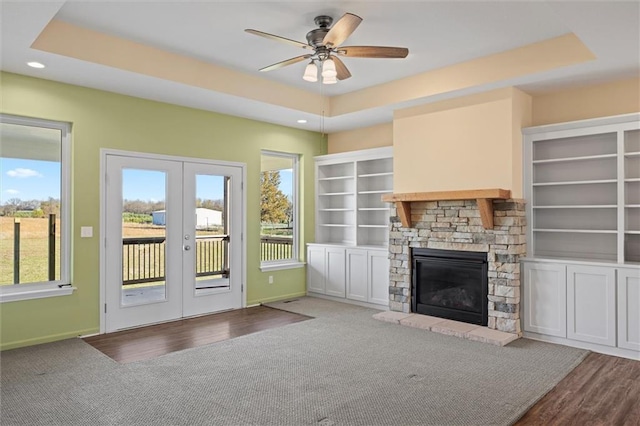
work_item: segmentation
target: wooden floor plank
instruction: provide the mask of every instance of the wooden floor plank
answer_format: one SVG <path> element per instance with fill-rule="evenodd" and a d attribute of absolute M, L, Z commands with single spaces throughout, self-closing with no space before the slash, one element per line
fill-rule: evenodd
<path fill-rule="evenodd" d="M 310 317 L 263 306 L 258 306 L 249 308 L 241 309 L 193 318 L 180 320 L 144 327 L 85 338 L 86 342 L 121 364 L 153 358 L 172 352 L 205 345 L 268 329 L 306 320 Z"/>
<path fill-rule="evenodd" d="M 519 426 L 532 425 L 635 425 L 640 425 L 640 362 L 591 352 L 586 359 L 535 405 L 515 424 Z"/>

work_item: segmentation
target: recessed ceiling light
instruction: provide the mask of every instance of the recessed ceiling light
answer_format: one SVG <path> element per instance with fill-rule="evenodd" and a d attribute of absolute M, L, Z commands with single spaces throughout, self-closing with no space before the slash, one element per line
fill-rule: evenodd
<path fill-rule="evenodd" d="M 308 122 L 306 121 L 308 120 L 303 119 L 299 119 L 298 121 L 297 119 L 297 123 L 303 124 Z"/>
<path fill-rule="evenodd" d="M 32 62 L 28 62 L 27 65 L 33 68 L 37 68 L 40 69 L 45 68 L 45 65 L 39 62 L 31 61 Z"/>

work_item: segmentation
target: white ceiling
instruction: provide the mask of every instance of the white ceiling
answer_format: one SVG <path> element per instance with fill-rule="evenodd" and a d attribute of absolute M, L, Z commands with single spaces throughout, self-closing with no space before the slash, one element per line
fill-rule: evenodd
<path fill-rule="evenodd" d="M 540 92 L 578 84 L 588 84 L 638 75 L 640 67 L 640 2 L 600 1 L 581 2 L 573 1 L 388 1 L 376 2 L 354 1 L 331 2 L 295 1 L 174 1 L 170 2 L 134 1 L 73 1 L 19 2 L 3 0 L 1 4 L 1 68 L 7 71 L 276 123 L 314 130 L 320 129 L 321 117 L 252 100 L 177 83 L 32 49 L 31 44 L 52 18 L 141 43 L 310 91 L 331 96 L 347 93 L 572 32 L 598 57 L 595 61 L 440 95 L 438 99 L 513 85 L 530 92 Z M 354 13 L 364 18 L 362 23 L 343 45 L 385 45 L 408 47 L 411 54 L 405 59 L 378 59 L 344 58 L 354 77 L 331 86 L 302 81 L 305 62 L 266 73 L 257 73 L 260 67 L 306 53 L 301 49 L 245 33 L 247 27 L 305 42 L 305 34 L 315 27 L 313 17 L 325 13 L 337 19 L 346 12 Z M 394 109 L 437 100 L 431 97 L 324 119 L 323 128 L 329 132 L 354 128 L 391 120 Z M 39 60 L 48 66 L 42 71 L 25 66 L 28 60 Z M 298 118 L 307 118 L 308 124 L 296 124 Z"/>

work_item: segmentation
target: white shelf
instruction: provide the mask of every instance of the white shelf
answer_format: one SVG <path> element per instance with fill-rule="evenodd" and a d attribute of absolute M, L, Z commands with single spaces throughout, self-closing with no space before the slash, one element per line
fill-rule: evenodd
<path fill-rule="evenodd" d="M 535 229 L 534 227 L 533 231 L 536 232 L 570 233 L 579 233 L 600 234 L 616 234 L 618 230 L 597 230 L 575 229 Z"/>
<path fill-rule="evenodd" d="M 393 172 L 382 172 L 380 173 L 374 173 L 362 174 L 358 175 L 358 178 L 366 178 L 384 176 L 393 176 Z"/>
<path fill-rule="evenodd" d="M 550 159 L 540 160 L 535 160 L 531 162 L 534 164 L 555 163 L 566 162 L 581 161 L 585 161 L 599 159 L 612 158 L 616 158 L 618 154 L 603 154 L 601 155 L 594 155 L 586 156 L 570 157 Z"/>
<path fill-rule="evenodd" d="M 390 210 L 389 206 L 381 201 L 380 195 L 393 192 L 393 170 L 392 147 L 387 147 L 320 156 L 316 158 L 316 242 L 320 244 L 342 243 L 348 241 L 355 246 L 374 246 L 385 247 L 388 243 L 388 225 L 376 225 L 387 223 Z"/>
<path fill-rule="evenodd" d="M 617 208 L 617 205 L 556 205 L 554 206 L 532 206 L 533 209 L 594 209 L 598 208 L 599 209 L 613 209 Z"/>
<path fill-rule="evenodd" d="M 572 185 L 602 184 L 617 183 L 617 179 L 607 179 L 603 180 L 591 180 L 577 181 L 555 182 L 534 183 L 531 185 L 535 187 L 548 186 Z"/>
<path fill-rule="evenodd" d="M 358 191 L 358 195 L 381 194 L 385 194 L 392 193 L 392 190 L 390 189 L 381 189 L 379 190 L 368 190 Z"/>
<path fill-rule="evenodd" d="M 635 188 L 640 182 L 640 177 L 637 171 L 640 164 L 640 114 L 630 114 L 625 116 L 611 117 L 605 122 L 599 119 L 525 129 L 525 197 L 527 201 L 527 216 L 529 225 L 528 257 L 565 259 L 578 258 L 587 261 L 610 261 L 621 264 L 637 261 L 640 256 L 637 245 L 640 235 L 637 222 L 640 217 L 640 195 Z"/>
<path fill-rule="evenodd" d="M 317 195 L 322 196 L 340 196 L 349 195 L 353 195 L 353 193 L 351 192 L 336 192 L 334 193 L 321 193 Z"/>
<path fill-rule="evenodd" d="M 328 181 L 343 180 L 354 179 L 354 176 L 350 175 L 352 176 L 341 176 L 322 178 L 317 179 L 320 181 Z"/>

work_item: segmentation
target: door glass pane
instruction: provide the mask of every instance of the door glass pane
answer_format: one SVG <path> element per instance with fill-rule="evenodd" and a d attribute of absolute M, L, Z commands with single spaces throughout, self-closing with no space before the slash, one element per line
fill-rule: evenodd
<path fill-rule="evenodd" d="M 225 176 L 202 174 L 196 174 L 195 227 L 195 271 L 197 289 L 205 289 L 225 287 L 229 287 L 229 268 L 228 247 L 229 241 L 227 221 L 228 187 L 230 178 Z"/>
<path fill-rule="evenodd" d="M 121 302 L 123 306 L 151 303 L 166 300 L 165 261 L 167 211 L 165 206 L 166 194 L 166 173 L 161 171 L 132 169 L 123 169 L 122 176 L 122 192 L 123 200 L 122 223 L 122 277 Z"/>

